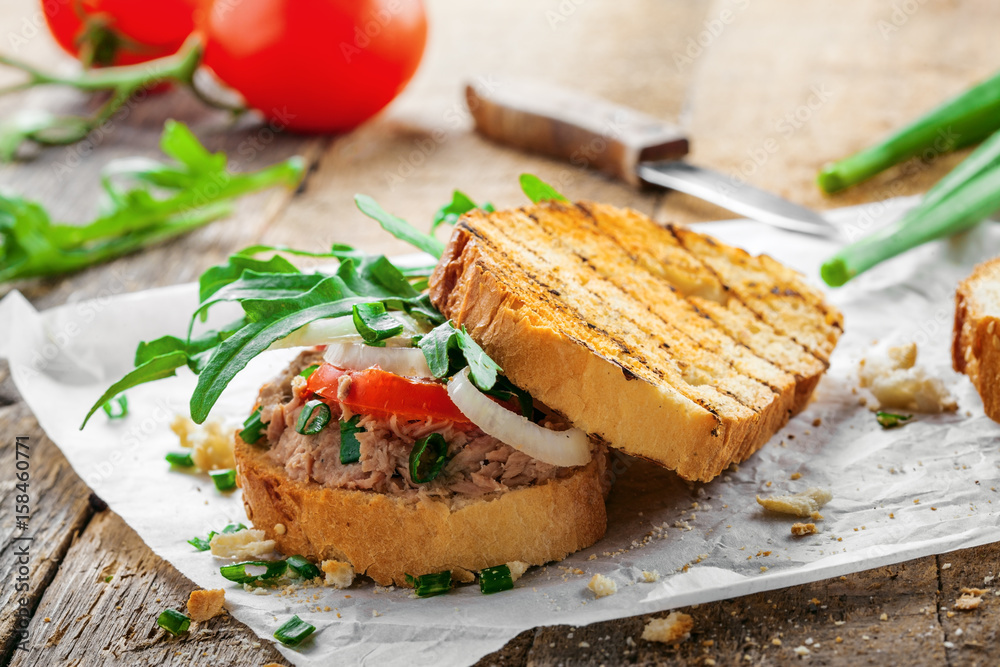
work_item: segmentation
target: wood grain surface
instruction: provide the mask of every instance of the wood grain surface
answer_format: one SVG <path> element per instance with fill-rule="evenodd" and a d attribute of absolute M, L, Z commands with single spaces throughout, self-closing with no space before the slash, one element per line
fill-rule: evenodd
<path fill-rule="evenodd" d="M 385 253 L 409 251 L 355 211 L 352 194 L 370 193 L 390 210 L 423 226 L 455 187 L 500 206 L 523 203 L 515 181 L 521 172 L 535 172 L 571 197 L 632 206 L 664 220 L 698 221 L 728 214 L 681 195 L 634 189 L 595 173 L 497 146 L 474 134 L 462 100 L 464 82 L 491 74 L 551 80 L 683 125 L 692 140 L 692 161 L 733 174 L 810 206 L 829 207 L 924 191 L 962 156 L 915 160 L 834 199 L 821 196 L 811 182 L 820 164 L 847 154 L 1000 67 L 1000 42 L 994 37 L 1000 8 L 988 0 L 925 0 L 909 3 L 838 2 L 603 0 L 428 0 L 432 35 L 425 61 L 413 83 L 385 113 L 346 137 L 310 137 L 276 134 L 246 118 L 234 126 L 224 113 L 205 110 L 181 90 L 137 103 L 110 130 L 79 146 L 38 151 L 20 163 L 0 167 L 0 188 L 42 200 L 59 220 L 84 221 L 96 208 L 97 171 L 114 156 L 155 155 L 162 121 L 170 117 L 186 120 L 209 146 L 237 154 L 240 169 L 254 168 L 299 152 L 314 168 L 299 192 L 272 191 L 246 198 L 232 217 L 160 247 L 67 277 L 17 283 L 37 308 L 190 280 L 235 249 L 256 242 L 319 246 L 338 241 Z M 155 617 L 164 607 L 180 608 L 194 584 L 151 552 L 114 512 L 104 510 L 35 422 L 0 363 L 0 538 L 0 577 L 0 663 L 22 665 L 212 664 L 248 666 L 283 661 L 273 647 L 228 616 L 195 626 L 186 637 L 171 638 L 155 626 Z M 480 665 L 602 664 L 779 665 L 801 663 L 796 647 L 808 648 L 810 664 L 997 665 L 1000 661 L 1000 599 L 990 593 L 976 612 L 952 610 L 961 588 L 986 585 L 1000 570 L 1000 545 L 989 545 L 812 584 L 688 608 L 695 624 L 691 638 L 674 646 L 639 640 L 648 615 L 577 628 L 558 626 L 527 630 Z M 29 652 L 15 650 L 14 537 L 18 535 L 12 515 L 14 441 L 18 435 L 31 439 L 33 501 Z M 0 5 L 0 25 L 19 56 L 63 68 L 71 66 L 38 26 L 33 0 L 11 0 Z M 80 112 L 93 102 L 73 92 L 38 90 L 0 100 L 0 116 L 31 106 Z M 0 86 L 17 77 L 0 71 Z"/>

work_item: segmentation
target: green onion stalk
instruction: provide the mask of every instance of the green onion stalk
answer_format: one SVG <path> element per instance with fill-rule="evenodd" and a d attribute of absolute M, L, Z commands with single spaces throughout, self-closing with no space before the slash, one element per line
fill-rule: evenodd
<path fill-rule="evenodd" d="M 997 132 L 928 192 L 918 207 L 910 211 L 898 221 L 842 249 L 821 266 L 821 276 L 828 285 L 836 287 L 878 264 L 926 242 L 958 233 L 974 227 L 1000 208 L 1000 132 Z"/>
<path fill-rule="evenodd" d="M 935 155 L 955 150 L 981 141 L 1000 129 L 1000 72 L 951 99 L 895 132 L 877 144 L 839 161 L 826 165 L 820 172 L 817 179 L 819 187 L 827 193 L 833 193 L 865 180 L 895 165 L 928 151 Z"/>

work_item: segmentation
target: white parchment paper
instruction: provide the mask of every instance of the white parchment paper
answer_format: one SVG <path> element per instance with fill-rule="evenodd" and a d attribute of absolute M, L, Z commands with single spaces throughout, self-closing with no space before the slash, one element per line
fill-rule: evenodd
<path fill-rule="evenodd" d="M 647 463 L 623 459 L 614 464 L 619 477 L 610 497 L 607 537 L 561 563 L 531 570 L 512 591 L 485 597 L 472 585 L 432 599 L 410 599 L 408 590 L 379 590 L 361 579 L 349 590 L 316 589 L 298 596 L 252 595 L 222 579 L 217 568 L 226 563 L 191 548 L 185 540 L 245 518 L 238 493 L 220 495 L 208 478 L 170 470 L 162 457 L 179 446 L 168 425 L 175 413 L 185 412 L 195 377 L 189 373 L 128 391 L 131 416 L 112 423 L 100 411 L 85 431 L 76 430 L 87 408 L 108 385 L 130 369 L 136 343 L 168 333 L 183 334 L 197 298 L 193 284 L 73 304 L 38 313 L 17 292 L 0 301 L 0 355 L 8 357 L 15 383 L 41 424 L 85 481 L 158 553 L 203 588 L 227 588 L 227 607 L 265 640 L 293 613 L 319 629 L 299 651 L 278 647 L 294 664 L 467 664 L 500 647 L 518 632 L 538 625 L 590 623 L 799 584 L 923 556 L 1000 540 L 1000 427 L 987 418 L 970 382 L 950 370 L 949 352 L 954 288 L 978 261 L 1000 253 L 1000 230 L 990 223 L 962 237 L 926 246 L 882 265 L 829 296 L 845 313 L 846 331 L 810 406 L 746 463 L 709 484 L 691 485 Z M 883 431 L 855 394 L 857 362 L 878 345 L 917 341 L 920 362 L 946 381 L 961 406 L 956 414 L 921 416 L 898 430 Z M 745 220 L 703 225 L 699 229 L 755 253 L 765 252 L 807 274 L 816 284 L 818 264 L 836 248 L 834 242 L 778 231 Z M 817 535 L 793 539 L 789 529 L 792 520 L 764 514 L 753 496 L 801 489 L 821 485 L 834 491 Z M 243 420 L 259 386 L 295 352 L 261 356 L 237 378 L 212 415 Z M 895 201 L 831 213 L 856 235 L 900 212 L 909 202 Z M 596 601 L 584 585 L 597 571 L 616 580 L 619 593 Z M 642 583 L 641 570 L 658 570 L 663 576 L 658 583 Z"/>

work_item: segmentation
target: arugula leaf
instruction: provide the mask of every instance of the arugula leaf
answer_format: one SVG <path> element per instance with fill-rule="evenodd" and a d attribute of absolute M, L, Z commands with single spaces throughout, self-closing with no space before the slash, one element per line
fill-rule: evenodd
<path fill-rule="evenodd" d="M 191 402 L 191 417 L 197 423 L 202 423 L 228 383 L 249 361 L 268 348 L 271 344 L 312 321 L 351 314 L 355 304 L 368 302 L 367 298 L 354 295 L 338 276 L 329 276 L 306 293 L 296 297 L 280 299 L 248 299 L 241 301 L 248 323 L 220 344 L 202 369 Z"/>
<path fill-rule="evenodd" d="M 276 255 L 267 260 L 262 260 L 243 254 L 230 255 L 225 264 L 211 267 L 202 274 L 199 279 L 199 301 L 203 304 L 214 294 L 224 287 L 238 280 L 246 270 L 272 274 L 281 273 L 299 273 L 299 269 L 283 257 Z"/>
<path fill-rule="evenodd" d="M 499 365 L 488 356 L 485 352 L 471 337 L 463 324 L 461 329 L 456 331 L 456 338 L 459 347 L 470 367 L 470 376 L 474 384 L 483 391 L 492 389 L 496 381 L 498 372 L 502 371 Z"/>
<path fill-rule="evenodd" d="M 502 370 L 469 335 L 464 326 L 460 329 L 455 328 L 450 319 L 419 339 L 418 346 L 423 352 L 428 365 L 434 377 L 442 378 L 452 375 L 466 365 L 470 366 L 470 376 L 475 385 L 483 391 L 491 390 L 497 379 L 497 373 Z"/>
<path fill-rule="evenodd" d="M 379 302 L 354 305 L 352 310 L 353 320 L 356 329 L 366 343 L 370 345 L 384 345 L 383 341 L 401 333 L 404 327 L 401 322 L 387 313 L 384 304 Z"/>
<path fill-rule="evenodd" d="M 136 368 L 110 387 L 94 404 L 85 417 L 80 429 L 84 427 L 94 413 L 112 398 L 137 385 L 175 375 L 175 370 L 187 363 L 187 355 L 183 352 L 172 352 L 152 358 Z"/>
<path fill-rule="evenodd" d="M 419 293 L 409 282 L 399 269 L 394 266 L 388 259 L 381 255 L 373 257 L 366 257 L 360 260 L 350 259 L 344 260 L 338 269 L 337 274 L 353 292 L 360 295 L 388 299 L 400 297 L 408 298 L 417 297 Z"/>
<path fill-rule="evenodd" d="M 226 168 L 227 160 L 225 154 L 221 152 L 213 154 L 207 150 L 185 124 L 168 118 L 164 125 L 164 129 L 160 141 L 160 147 L 163 152 L 185 166 L 194 174 L 207 174 L 218 173 Z"/>
<path fill-rule="evenodd" d="M 492 212 L 495 210 L 492 204 L 487 202 L 482 205 L 478 205 L 474 202 L 464 193 L 458 190 L 453 190 L 452 201 L 448 204 L 438 209 L 433 218 L 430 232 L 433 234 L 438 227 L 443 224 L 454 226 L 459 218 L 464 214 L 477 208 L 487 212 Z"/>
<path fill-rule="evenodd" d="M 40 204 L 15 197 L 0 196 L 0 281 L 61 274 L 81 269 L 165 241 L 229 214 L 232 200 L 244 194 L 278 185 L 296 187 L 305 171 L 303 159 L 296 157 L 256 172 L 236 173 L 227 167 L 225 154 L 210 154 L 182 123 L 167 121 L 160 146 L 177 162 L 165 163 L 142 159 L 131 159 L 110 163 L 101 174 L 101 184 L 107 201 L 101 215 L 85 225 L 54 224 Z"/>
<path fill-rule="evenodd" d="M 406 221 L 387 212 L 371 197 L 363 194 L 355 194 L 355 201 L 358 208 L 362 213 L 375 220 L 390 234 L 437 258 L 443 254 L 444 244 L 434 237 L 422 232 Z"/>
<path fill-rule="evenodd" d="M 443 378 L 451 374 L 454 365 L 451 359 L 451 350 L 458 347 L 452 344 L 456 331 L 449 320 L 420 338 L 417 344 L 424 354 L 425 359 L 434 377 Z"/>
<path fill-rule="evenodd" d="M 430 300 L 430 295 L 425 293 L 403 302 L 402 305 L 404 312 L 418 320 L 434 326 L 437 326 L 444 323 L 445 319 L 433 305 Z"/>
<path fill-rule="evenodd" d="M 307 291 L 324 279 L 325 275 L 313 273 L 267 273 L 246 268 L 238 279 L 219 288 L 201 303 L 191 318 L 191 327 L 199 315 L 206 313 L 212 305 L 225 301 L 234 301 L 250 298 L 282 298 L 296 295 Z"/>
<path fill-rule="evenodd" d="M 525 173 L 520 175 L 519 180 L 521 187 L 523 191 L 533 203 L 552 200 L 563 201 L 568 201 L 568 199 L 557 191 L 550 185 L 546 183 L 534 175 Z"/>
<path fill-rule="evenodd" d="M 196 375 L 206 359 L 206 354 L 247 322 L 243 317 L 218 330 L 207 331 L 197 338 L 185 340 L 169 335 L 147 342 L 140 342 L 136 352 L 134 364 L 138 366 L 156 357 L 173 352 L 181 351 L 187 355 L 187 365 Z"/>

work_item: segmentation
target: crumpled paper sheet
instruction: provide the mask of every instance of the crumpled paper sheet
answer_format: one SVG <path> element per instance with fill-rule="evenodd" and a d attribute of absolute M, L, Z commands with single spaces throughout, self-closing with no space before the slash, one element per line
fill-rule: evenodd
<path fill-rule="evenodd" d="M 16 385 L 44 428 L 85 481 L 158 553 L 203 588 L 226 588 L 229 611 L 266 640 L 293 613 L 317 627 L 316 635 L 299 650 L 278 647 L 296 665 L 345 664 L 412 665 L 468 664 L 497 649 L 522 630 L 541 625 L 580 625 L 799 584 L 928 555 L 1000 540 L 1000 468 L 1000 427 L 984 416 L 980 400 L 968 380 L 951 372 L 949 353 L 954 288 L 974 264 L 1000 251 L 1000 230 L 990 223 L 958 239 L 930 244 L 884 264 L 829 296 L 845 312 L 846 332 L 810 406 L 743 465 L 709 484 L 693 485 L 647 463 L 624 458 L 615 462 L 617 481 L 609 501 L 609 530 L 604 540 L 560 563 L 533 569 L 509 592 L 483 597 L 476 586 L 461 586 L 445 596 L 411 600 L 408 590 L 383 590 L 360 580 L 349 590 L 315 589 L 299 596 L 253 595 L 221 578 L 218 567 L 226 563 L 185 544 L 188 538 L 245 518 L 239 494 L 220 495 L 206 477 L 170 470 L 162 457 L 179 446 L 168 425 L 175 413 L 184 413 L 195 380 L 191 373 L 129 390 L 130 417 L 111 422 L 99 411 L 85 431 L 76 430 L 90 403 L 129 368 L 136 343 L 168 333 L 182 335 L 197 298 L 195 286 L 184 285 L 63 306 L 39 314 L 16 292 L 0 303 L 0 354 L 8 358 Z M 917 417 L 901 429 L 883 431 L 855 394 L 857 362 L 869 353 L 875 340 L 881 345 L 917 341 L 920 362 L 946 381 L 961 407 L 957 413 Z M 755 253 L 766 252 L 807 274 L 816 284 L 818 263 L 836 247 L 833 242 L 784 232 L 746 221 L 707 224 L 698 228 Z M 792 518 L 765 514 L 753 497 L 811 487 L 827 487 L 834 492 L 816 536 L 791 537 Z M 259 386 L 295 353 L 286 351 L 258 358 L 228 389 L 212 414 L 237 422 L 245 417 Z M 896 201 L 830 213 L 855 235 L 913 202 Z M 598 571 L 617 581 L 619 593 L 596 601 L 585 584 Z M 642 570 L 657 570 L 663 577 L 656 583 L 642 583 Z"/>

